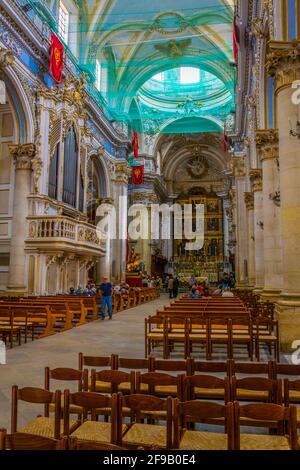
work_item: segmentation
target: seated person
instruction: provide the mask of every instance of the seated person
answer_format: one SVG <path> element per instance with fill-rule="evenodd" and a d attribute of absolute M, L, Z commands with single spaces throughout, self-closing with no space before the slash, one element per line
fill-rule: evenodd
<path fill-rule="evenodd" d="M 234 295 L 231 291 L 230 288 L 225 288 L 222 294 L 222 297 L 234 297 Z"/>
<path fill-rule="evenodd" d="M 83 287 L 79 285 L 75 292 L 76 295 L 82 295 L 84 292 L 83 288 L 81 288 Z"/>
<path fill-rule="evenodd" d="M 191 294 L 189 294 L 187 298 L 190 299 L 198 299 L 202 297 L 200 296 L 199 295 L 196 288 L 194 287 L 192 287 Z"/>
<path fill-rule="evenodd" d="M 222 296 L 223 292 L 221 284 L 212 294 L 213 297 L 218 296 Z"/>
<path fill-rule="evenodd" d="M 74 287 L 70 287 L 69 291 L 69 295 L 75 295 L 75 291 Z"/>

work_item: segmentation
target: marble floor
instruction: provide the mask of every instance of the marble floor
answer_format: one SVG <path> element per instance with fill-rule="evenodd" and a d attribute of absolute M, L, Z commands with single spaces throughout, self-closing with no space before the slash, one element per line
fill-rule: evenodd
<path fill-rule="evenodd" d="M 144 320 L 148 315 L 153 314 L 160 308 L 169 303 L 167 296 L 163 294 L 159 299 L 115 315 L 112 321 L 106 320 L 93 322 L 66 332 L 17 346 L 7 350 L 7 365 L 0 365 L 0 427 L 10 428 L 10 405 L 11 387 L 15 384 L 20 387 L 29 386 L 43 387 L 45 366 L 78 368 L 78 353 L 82 352 L 87 355 L 109 355 L 114 353 L 124 357 L 144 358 Z M 36 405 L 21 404 L 19 410 L 19 426 L 36 416 L 39 412 L 43 412 L 42 408 L 38 411 Z M 216 355 L 215 360 L 225 359 L 223 357 Z M 182 357 L 179 350 L 179 355 L 174 355 L 174 359 Z M 246 356 L 236 359 L 247 360 Z M 64 388 L 71 388 L 68 382 Z M 160 355 L 159 349 L 156 354 Z"/>

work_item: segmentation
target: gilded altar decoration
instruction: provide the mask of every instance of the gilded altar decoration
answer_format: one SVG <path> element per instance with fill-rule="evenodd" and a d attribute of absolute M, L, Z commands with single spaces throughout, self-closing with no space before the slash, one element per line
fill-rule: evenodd
<path fill-rule="evenodd" d="M 136 253 L 134 247 L 132 247 L 128 257 L 127 266 L 127 272 L 137 272 L 135 273 L 142 271 L 143 264 L 141 258 L 140 254 Z"/>
<path fill-rule="evenodd" d="M 190 175 L 191 176 L 195 178 L 199 179 L 204 176 L 207 175 L 208 171 L 208 163 L 205 157 L 203 156 L 199 156 L 197 157 L 192 159 L 188 162 L 187 166 L 187 170 Z"/>

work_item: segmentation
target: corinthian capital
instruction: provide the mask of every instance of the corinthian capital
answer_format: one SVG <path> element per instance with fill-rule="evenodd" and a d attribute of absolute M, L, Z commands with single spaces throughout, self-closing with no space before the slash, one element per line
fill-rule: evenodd
<path fill-rule="evenodd" d="M 262 151 L 262 157 L 265 159 L 279 159 L 279 135 L 277 129 L 258 129 L 256 132 L 256 142 L 257 148 Z"/>
<path fill-rule="evenodd" d="M 285 42 L 271 41 L 269 44 L 268 54 L 267 52 L 265 66 L 268 73 L 275 81 L 276 89 L 280 87 L 290 85 L 294 81 L 300 78 L 300 42 L 296 41 L 290 42 Z"/>
<path fill-rule="evenodd" d="M 9 145 L 9 148 L 10 154 L 13 158 L 16 169 L 31 169 L 32 167 L 32 161 L 34 158 L 36 153 L 36 149 L 34 144 L 33 143 L 29 143 L 27 144 Z"/>

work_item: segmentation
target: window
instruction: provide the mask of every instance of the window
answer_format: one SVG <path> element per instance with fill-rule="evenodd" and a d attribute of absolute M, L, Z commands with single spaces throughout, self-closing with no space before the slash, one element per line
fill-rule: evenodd
<path fill-rule="evenodd" d="M 60 2 L 59 7 L 59 13 L 58 30 L 60 35 L 66 44 L 67 42 L 68 44 L 69 34 L 69 13 L 63 2 Z"/>
<path fill-rule="evenodd" d="M 188 67 L 181 67 L 180 70 L 180 83 L 183 84 L 189 84 L 198 83 L 200 80 L 200 71 L 198 68 Z"/>
<path fill-rule="evenodd" d="M 99 61 L 97 59 L 96 62 L 96 87 L 100 92 L 101 88 L 101 65 Z"/>
<path fill-rule="evenodd" d="M 160 72 L 162 73 L 159 73 L 154 76 L 153 75 L 153 80 L 160 81 L 164 81 L 164 72 Z"/>

